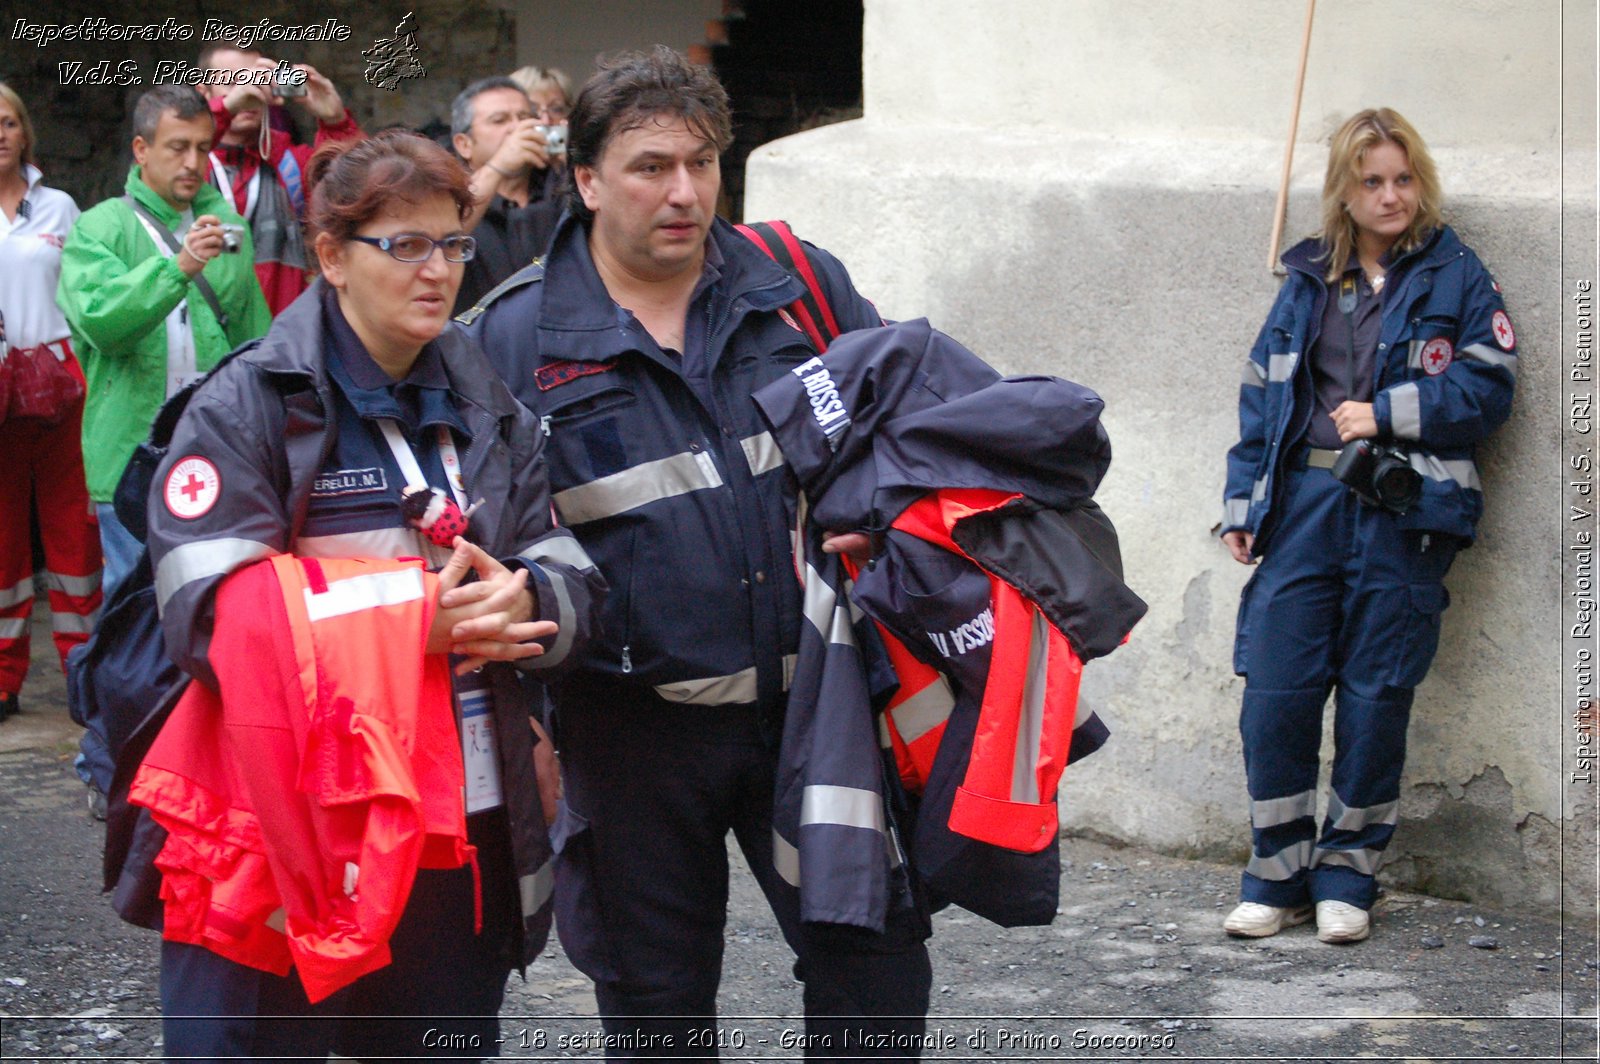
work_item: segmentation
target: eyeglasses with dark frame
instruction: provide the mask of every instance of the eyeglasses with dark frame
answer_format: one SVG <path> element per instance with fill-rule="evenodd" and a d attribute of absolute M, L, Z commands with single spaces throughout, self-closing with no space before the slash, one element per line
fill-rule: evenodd
<path fill-rule="evenodd" d="M 456 234 L 437 240 L 418 233 L 403 232 L 387 237 L 372 237 L 352 234 L 349 239 L 376 247 L 388 254 L 397 261 L 414 264 L 424 262 L 431 258 L 435 247 L 441 250 L 447 263 L 466 263 L 475 257 L 477 241 L 474 237 L 463 234 Z"/>
<path fill-rule="evenodd" d="M 552 122 L 559 122 L 568 118 L 570 114 L 570 108 L 562 104 L 541 105 L 531 103 L 529 109 L 530 117 L 542 119 Z"/>

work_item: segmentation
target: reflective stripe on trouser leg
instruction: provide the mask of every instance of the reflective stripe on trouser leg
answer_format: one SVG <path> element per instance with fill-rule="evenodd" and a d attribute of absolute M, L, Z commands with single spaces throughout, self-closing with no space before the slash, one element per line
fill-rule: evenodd
<path fill-rule="evenodd" d="M 1365 698 L 1342 689 L 1336 693 L 1335 752 L 1329 808 L 1315 852 L 1310 877 L 1312 895 L 1318 900 L 1338 900 L 1369 909 L 1376 897 L 1375 872 L 1393 835 L 1398 816 L 1399 782 L 1404 763 L 1406 735 L 1413 694 L 1410 690 L 1390 689 L 1392 693 L 1380 699 Z"/>
<path fill-rule="evenodd" d="M 1241 882 L 1241 899 L 1282 907 L 1304 904 L 1308 896 L 1308 875 L 1316 833 L 1315 802 L 1324 689 L 1259 690 L 1246 685 L 1240 724 L 1246 767 L 1247 785 L 1251 796 L 1252 852 Z"/>

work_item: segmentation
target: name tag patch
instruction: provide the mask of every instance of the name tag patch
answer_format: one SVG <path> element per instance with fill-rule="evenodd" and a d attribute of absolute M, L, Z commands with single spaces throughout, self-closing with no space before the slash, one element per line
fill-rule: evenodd
<path fill-rule="evenodd" d="M 575 361 L 571 360 L 543 365 L 535 371 L 535 382 L 540 391 L 546 391 L 581 377 L 610 371 L 616 368 L 616 361 L 597 362 Z"/>
<path fill-rule="evenodd" d="M 355 469 L 344 469 L 320 474 L 313 481 L 312 497 L 332 497 L 385 491 L 387 487 L 385 471 L 381 466 Z"/>

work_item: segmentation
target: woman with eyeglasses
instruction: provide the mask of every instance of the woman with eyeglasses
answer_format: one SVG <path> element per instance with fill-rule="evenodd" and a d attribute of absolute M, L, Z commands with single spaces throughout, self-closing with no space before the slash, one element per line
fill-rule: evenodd
<path fill-rule="evenodd" d="M 1243 591 L 1235 643 L 1235 671 L 1246 678 L 1240 721 L 1254 841 L 1237 905 L 1222 925 L 1234 937 L 1264 937 L 1314 918 L 1321 942 L 1354 943 L 1369 937 L 1378 865 L 1395 829 L 1410 709 L 1439 644 L 1441 616 L 1450 599 L 1442 582 L 1458 550 L 1471 544 L 1484 503 L 1473 451 L 1510 413 L 1518 360 L 1515 333 L 1492 275 L 1440 216 L 1440 179 L 1420 135 L 1401 115 L 1387 108 L 1359 111 L 1332 138 L 1322 198 L 1322 231 L 1282 255 L 1288 276 L 1250 354 L 1239 391 L 1240 439 L 1229 452 L 1221 539 L 1236 561 L 1258 567 Z M 1317 820 L 1319 763 L 1324 705 L 1335 692 L 1334 758 L 1320 831 Z"/>
<path fill-rule="evenodd" d="M 515 666 L 540 679 L 559 669 L 585 641 L 604 582 L 568 531 L 553 527 L 539 427 L 449 315 L 474 240 L 460 229 L 472 201 L 463 167 L 430 140 L 397 131 L 321 147 L 309 163 L 311 233 L 322 276 L 258 340 L 221 365 L 189 400 L 151 489 L 149 541 L 169 653 L 195 678 L 141 766 L 130 795 L 165 827 L 161 990 L 168 1057 L 324 1059 L 329 1052 L 365 1059 L 448 1053 L 493 1056 L 506 974 L 533 961 L 549 931 L 546 823 L 555 803 L 555 762 Z"/>

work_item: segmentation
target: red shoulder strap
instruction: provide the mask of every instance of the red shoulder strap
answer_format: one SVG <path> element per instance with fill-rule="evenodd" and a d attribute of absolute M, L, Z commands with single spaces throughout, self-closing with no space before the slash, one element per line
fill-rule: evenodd
<path fill-rule="evenodd" d="M 820 352 L 825 352 L 830 344 L 841 332 L 827 298 L 805 253 L 804 247 L 784 221 L 773 221 L 737 225 L 736 229 L 805 285 L 807 293 L 788 307 L 803 331 Z"/>

